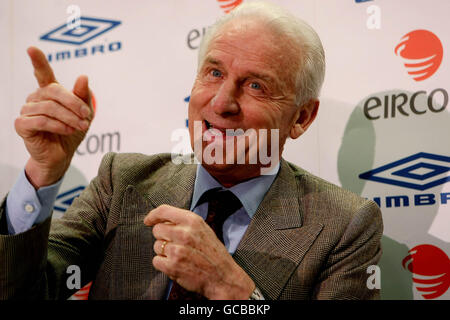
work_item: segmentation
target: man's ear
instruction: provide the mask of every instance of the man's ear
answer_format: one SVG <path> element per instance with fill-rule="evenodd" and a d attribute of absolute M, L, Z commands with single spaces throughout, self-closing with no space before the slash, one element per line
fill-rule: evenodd
<path fill-rule="evenodd" d="M 296 120 L 292 127 L 291 126 L 290 137 L 293 139 L 300 137 L 308 128 L 314 120 L 316 118 L 320 102 L 316 99 L 312 99 L 299 108 L 295 115 Z"/>

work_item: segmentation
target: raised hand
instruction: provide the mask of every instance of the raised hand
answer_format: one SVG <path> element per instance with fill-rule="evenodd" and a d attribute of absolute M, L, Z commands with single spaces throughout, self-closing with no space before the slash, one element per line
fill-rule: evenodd
<path fill-rule="evenodd" d="M 30 156 L 25 167 L 25 172 L 29 180 L 36 189 L 56 182 L 62 177 L 68 168 L 74 153 L 86 134 L 93 116 L 90 91 L 88 85 L 88 78 L 84 76 L 79 76 L 76 81 L 72 92 L 68 91 L 56 81 L 54 74 L 43 52 L 35 47 L 30 47 L 27 51 L 34 68 L 34 74 L 39 85 L 38 89 L 27 97 L 26 103 L 22 108 L 19 116 L 15 121 L 15 130 L 23 139 Z"/>

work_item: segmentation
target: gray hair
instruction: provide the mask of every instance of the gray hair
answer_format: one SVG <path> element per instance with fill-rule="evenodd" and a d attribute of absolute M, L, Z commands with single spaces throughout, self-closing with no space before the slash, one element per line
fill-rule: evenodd
<path fill-rule="evenodd" d="M 210 27 L 203 38 L 199 48 L 198 59 L 198 68 L 200 69 L 204 61 L 206 52 L 207 51 L 211 41 L 214 37 L 226 23 L 236 18 L 255 17 L 259 18 L 272 27 L 274 31 L 277 31 L 288 38 L 298 50 L 299 68 L 296 72 L 296 103 L 300 106 L 312 99 L 318 99 L 324 78 L 325 72 L 325 56 L 322 44 L 317 34 L 309 24 L 291 14 L 286 10 L 276 5 L 270 3 L 257 1 L 259 2 L 246 2 L 219 19 L 214 25 Z"/>

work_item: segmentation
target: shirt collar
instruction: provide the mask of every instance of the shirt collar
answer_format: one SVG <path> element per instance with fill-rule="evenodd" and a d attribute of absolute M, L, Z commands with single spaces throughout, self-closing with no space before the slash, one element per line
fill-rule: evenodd
<path fill-rule="evenodd" d="M 259 176 L 238 184 L 230 188 L 223 187 L 216 179 L 211 176 L 203 166 L 199 165 L 197 168 L 197 172 L 195 181 L 192 201 L 190 210 L 192 211 L 196 207 L 199 200 L 202 195 L 209 190 L 217 188 L 225 190 L 229 190 L 239 199 L 250 218 L 252 218 L 261 202 L 272 184 L 280 168 L 280 162 L 272 171 L 271 174 Z"/>

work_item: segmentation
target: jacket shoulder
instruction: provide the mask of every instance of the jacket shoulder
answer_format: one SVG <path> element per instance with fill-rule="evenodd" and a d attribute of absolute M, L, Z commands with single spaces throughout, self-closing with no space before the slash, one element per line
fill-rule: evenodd
<path fill-rule="evenodd" d="M 151 155 L 147 155 L 139 153 L 111 153 L 106 154 L 103 158 L 100 166 L 98 176 L 101 177 L 110 176 L 109 178 L 113 185 L 118 186 L 136 185 L 143 181 L 157 183 L 157 181 L 169 177 L 186 165 L 184 164 L 175 164 L 170 153 L 163 153 Z"/>
<path fill-rule="evenodd" d="M 321 221 L 325 221 L 335 224 L 339 221 L 344 225 L 348 223 L 355 218 L 355 216 L 361 213 L 369 219 L 377 218 L 381 218 L 381 213 L 379 208 L 375 202 L 362 197 L 355 193 L 330 182 L 311 173 L 301 168 L 294 164 L 288 162 L 287 164 L 294 174 L 297 184 L 299 192 L 299 200 L 300 204 L 304 209 L 305 219 L 312 219 L 316 220 L 318 217 Z"/>

